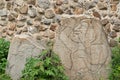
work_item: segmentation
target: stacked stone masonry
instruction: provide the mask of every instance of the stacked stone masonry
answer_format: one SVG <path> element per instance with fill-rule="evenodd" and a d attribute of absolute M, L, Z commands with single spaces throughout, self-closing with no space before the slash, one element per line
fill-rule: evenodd
<path fill-rule="evenodd" d="M 119 37 L 120 33 L 119 34 L 120 30 L 120 4 L 119 0 L 0 0 L 0 37 L 5 38 L 11 41 L 11 40 L 15 35 L 26 34 L 30 35 L 37 38 L 38 39 L 54 39 L 55 35 L 55 30 L 60 26 L 59 24 L 61 20 L 61 15 L 65 14 L 72 15 L 85 15 L 90 17 L 91 18 L 95 17 L 96 18 L 100 19 L 101 23 L 102 23 L 105 30 L 107 36 L 110 42 L 112 41 L 110 40 L 114 41 L 114 38 Z"/>

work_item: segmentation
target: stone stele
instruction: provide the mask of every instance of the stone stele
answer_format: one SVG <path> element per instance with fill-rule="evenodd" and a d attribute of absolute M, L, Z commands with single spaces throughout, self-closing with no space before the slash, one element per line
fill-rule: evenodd
<path fill-rule="evenodd" d="M 9 74 L 12 79 L 13 80 L 19 80 L 22 74 L 22 70 L 24 69 L 26 63 L 26 59 L 31 57 L 35 57 L 39 55 L 42 50 L 43 49 L 45 48 L 34 40 L 34 39 L 29 36 L 25 35 L 18 35 L 20 36 L 15 36 L 12 41 L 10 47 L 8 57 L 8 64 L 6 70 L 7 74 Z"/>
<path fill-rule="evenodd" d="M 60 24 L 61 26 L 57 29 L 56 34 L 56 39 L 54 46 L 54 50 L 60 57 L 63 64 L 64 65 L 66 74 L 69 76 L 70 80 L 104 80 L 108 80 L 108 76 L 109 70 L 110 69 L 109 65 L 111 58 L 111 51 L 104 33 L 104 31 L 101 24 L 99 20 L 93 18 L 89 18 L 82 16 L 76 16 L 72 15 L 74 16 L 63 16 L 63 17 Z"/>

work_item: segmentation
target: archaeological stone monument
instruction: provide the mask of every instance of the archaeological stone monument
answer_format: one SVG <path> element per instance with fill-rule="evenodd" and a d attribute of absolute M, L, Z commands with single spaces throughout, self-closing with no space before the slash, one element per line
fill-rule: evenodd
<path fill-rule="evenodd" d="M 109 46 L 105 35 L 101 24 L 99 20 L 93 18 L 89 18 L 81 16 L 74 16 L 76 15 L 70 16 L 64 15 L 62 19 L 60 24 L 61 26 L 57 29 L 56 34 L 55 42 L 54 47 L 54 51 L 59 55 L 64 66 L 66 71 L 65 71 L 68 76 L 69 76 L 70 80 L 108 80 L 109 66 L 109 65 L 111 58 L 111 51 Z"/>
<path fill-rule="evenodd" d="M 36 41 L 36 40 L 31 37 L 27 35 L 18 35 L 14 37 L 11 43 L 8 56 L 8 64 L 6 70 L 7 74 L 9 74 L 12 79 L 13 80 L 19 80 L 22 74 L 22 70 L 24 69 L 26 63 L 26 59 L 31 57 L 35 57 L 39 55 L 42 50 L 45 49 L 44 46 L 43 44 L 42 46 L 42 43 L 44 44 L 44 43 L 43 41 L 40 45 L 40 43 Z"/>

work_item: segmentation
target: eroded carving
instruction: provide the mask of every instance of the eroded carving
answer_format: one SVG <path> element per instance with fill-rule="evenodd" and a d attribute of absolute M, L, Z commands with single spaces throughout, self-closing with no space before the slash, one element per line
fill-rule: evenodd
<path fill-rule="evenodd" d="M 65 19 L 61 24 L 62 26 L 58 29 L 58 33 L 57 36 L 54 50 L 58 53 L 61 58 L 62 61 L 66 69 L 66 73 L 70 76 L 71 80 L 98 80 L 101 78 L 105 78 L 103 79 L 107 80 L 107 74 L 108 72 L 106 68 L 109 66 L 107 66 L 110 60 L 110 55 L 111 53 L 102 29 L 102 27 L 99 22 L 93 19 L 89 19 L 85 18 L 86 19 L 72 18 L 68 18 L 71 20 L 66 19 L 66 21 L 70 21 L 70 22 L 65 24 Z M 76 25 L 73 25 L 74 24 Z"/>

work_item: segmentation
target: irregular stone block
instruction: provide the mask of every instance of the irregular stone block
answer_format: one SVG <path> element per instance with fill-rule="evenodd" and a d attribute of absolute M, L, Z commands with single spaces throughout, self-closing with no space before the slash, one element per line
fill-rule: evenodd
<path fill-rule="evenodd" d="M 40 53 L 44 48 L 40 43 L 36 43 L 38 42 L 36 41 L 32 38 L 26 35 L 18 35 L 20 36 L 15 36 L 12 41 L 10 47 L 8 56 L 7 61 L 8 59 L 8 64 L 6 70 L 7 73 L 11 76 L 12 80 L 19 80 L 20 76 L 21 78 L 22 72 L 20 72 L 24 69 L 26 61 L 27 58 L 34 57 L 38 56 Z"/>
<path fill-rule="evenodd" d="M 20 9 L 20 13 L 25 14 L 27 14 L 28 10 L 28 6 L 26 5 L 22 6 Z"/>
<path fill-rule="evenodd" d="M 5 3 L 4 0 L 0 0 L 0 9 L 3 9 L 5 7 Z"/>
<path fill-rule="evenodd" d="M 30 18 L 35 18 L 37 14 L 36 11 L 36 9 L 34 8 L 30 8 L 28 11 L 28 16 L 29 14 Z"/>
<path fill-rule="evenodd" d="M 58 28 L 56 32 L 55 44 L 54 45 L 54 50 L 60 57 L 63 64 L 65 68 L 66 74 L 69 76 L 70 80 L 99 80 L 101 79 L 108 80 L 109 67 L 109 63 L 111 59 L 111 51 L 106 38 L 105 35 L 104 31 L 102 28 L 100 21 L 93 18 L 89 18 L 81 16 L 63 16 L 62 20 L 61 21 L 61 26 L 59 27 Z"/>
<path fill-rule="evenodd" d="M 44 8 L 45 9 L 49 8 L 50 4 L 50 1 L 48 0 L 37 0 L 38 5 L 40 8 Z"/>
<path fill-rule="evenodd" d="M 14 1 L 15 3 L 16 4 L 20 6 L 22 6 L 24 2 L 23 0 L 16 0 Z"/>
<path fill-rule="evenodd" d="M 52 9 L 47 9 L 45 12 L 45 17 L 49 19 L 53 18 L 55 15 Z"/>
<path fill-rule="evenodd" d="M 8 13 L 7 10 L 0 10 L 0 16 L 7 16 Z"/>
<path fill-rule="evenodd" d="M 27 0 L 27 3 L 30 4 L 35 5 L 36 4 L 36 0 Z"/>

